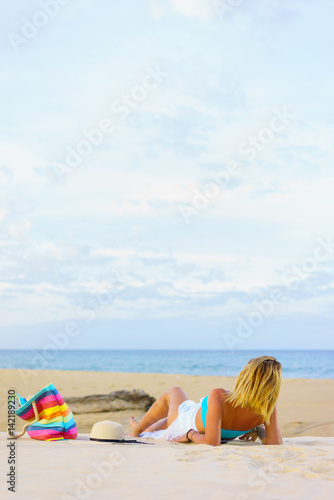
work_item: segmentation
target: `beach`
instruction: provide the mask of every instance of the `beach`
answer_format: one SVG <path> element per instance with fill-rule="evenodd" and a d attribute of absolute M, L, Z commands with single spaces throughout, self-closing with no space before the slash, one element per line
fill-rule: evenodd
<path fill-rule="evenodd" d="M 26 436 L 16 442 L 18 458 L 18 476 L 16 498 L 63 498 L 113 498 L 117 499 L 160 498 L 230 498 L 244 500 L 261 497 L 270 499 L 287 498 L 332 498 L 334 491 L 334 380 L 308 379 L 284 379 L 278 404 L 279 422 L 283 438 L 283 446 L 265 446 L 259 443 L 243 443 L 236 440 L 217 447 L 205 445 L 170 443 L 164 441 L 140 440 L 155 444 L 143 445 L 122 445 L 89 442 L 89 433 L 94 422 L 108 419 L 122 423 L 127 433 L 130 428 L 128 421 L 131 415 L 140 418 L 143 413 L 139 410 L 75 415 L 79 434 L 77 440 L 60 442 L 37 442 Z M 101 394 L 123 389 L 140 389 L 157 398 L 172 386 L 182 386 L 189 398 L 198 401 L 214 387 L 233 388 L 235 377 L 192 376 L 176 374 L 114 373 L 79 371 L 41 371 L 10 369 L 1 369 L 0 374 L 1 380 L 0 395 L 3 409 L 0 422 L 1 452 L 1 470 L 6 470 L 6 401 L 8 389 L 14 389 L 23 397 L 32 395 L 50 382 L 54 384 L 64 398 Z M 2 479 L 0 492 L 2 498 L 11 498 Z M 24 423 L 16 418 L 16 430 Z"/>

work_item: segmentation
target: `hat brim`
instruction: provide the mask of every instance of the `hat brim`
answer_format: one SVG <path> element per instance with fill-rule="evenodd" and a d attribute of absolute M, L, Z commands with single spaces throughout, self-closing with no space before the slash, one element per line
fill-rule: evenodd
<path fill-rule="evenodd" d="M 108 442 L 126 444 L 131 444 L 135 443 L 140 444 L 155 444 L 153 443 L 147 443 L 135 440 L 130 440 L 120 439 L 122 440 L 114 439 L 104 439 L 94 438 L 90 438 L 91 441 L 102 442 Z"/>

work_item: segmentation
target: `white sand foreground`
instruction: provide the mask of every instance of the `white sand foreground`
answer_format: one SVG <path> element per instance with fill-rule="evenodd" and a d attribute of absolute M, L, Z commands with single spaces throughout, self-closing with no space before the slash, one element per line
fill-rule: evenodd
<path fill-rule="evenodd" d="M 205 445 L 185 444 L 148 440 L 152 445 L 133 444 L 127 445 L 91 442 L 88 434 L 80 434 L 75 441 L 41 442 L 25 437 L 16 442 L 17 470 L 16 494 L 7 491 L 3 472 L 6 468 L 8 443 L 6 432 L 0 434 L 0 450 L 1 476 L 0 499 L 12 498 L 23 500 L 50 499 L 60 500 L 87 499 L 148 500 L 183 499 L 205 500 L 222 498 L 236 500 L 271 499 L 306 499 L 329 500 L 334 498 L 334 438 L 310 437 L 285 438 L 282 446 L 265 446 L 258 443 L 247 443 L 235 441 L 216 447 Z"/>

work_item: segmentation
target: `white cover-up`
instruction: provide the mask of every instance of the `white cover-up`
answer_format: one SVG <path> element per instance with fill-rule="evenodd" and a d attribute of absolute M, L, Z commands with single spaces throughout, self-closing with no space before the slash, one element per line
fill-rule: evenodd
<path fill-rule="evenodd" d="M 195 424 L 195 419 L 198 409 L 201 408 L 201 403 L 203 397 L 199 403 L 197 403 L 191 400 L 187 400 L 180 404 L 178 411 L 178 416 L 167 429 L 150 432 L 144 432 L 140 434 L 140 437 L 150 437 L 156 439 L 164 439 L 170 441 L 179 437 L 185 434 L 188 430 L 193 429 L 198 431 Z"/>

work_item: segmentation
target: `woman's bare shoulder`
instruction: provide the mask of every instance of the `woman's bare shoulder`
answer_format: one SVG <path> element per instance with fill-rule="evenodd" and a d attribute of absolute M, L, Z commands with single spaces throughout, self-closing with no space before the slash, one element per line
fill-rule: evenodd
<path fill-rule="evenodd" d="M 211 394 L 213 398 L 219 398 L 223 401 L 224 400 L 226 396 L 230 394 L 230 392 L 222 388 L 216 388 L 212 390 L 211 389 L 209 396 L 210 398 Z"/>

